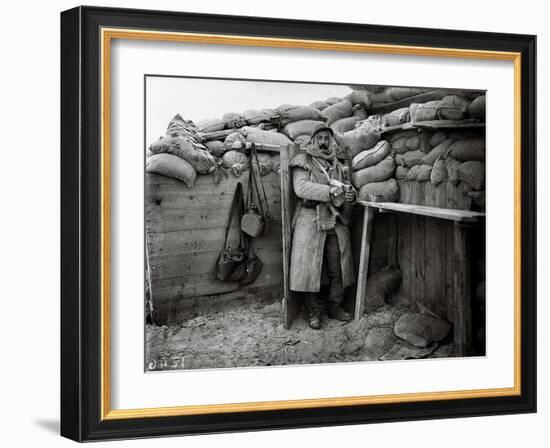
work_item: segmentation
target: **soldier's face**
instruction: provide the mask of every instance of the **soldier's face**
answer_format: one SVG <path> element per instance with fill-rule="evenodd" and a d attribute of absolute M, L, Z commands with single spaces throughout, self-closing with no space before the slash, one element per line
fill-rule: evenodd
<path fill-rule="evenodd" d="M 327 131 L 322 131 L 315 135 L 317 147 L 328 154 L 330 151 L 331 138 L 331 134 Z"/>

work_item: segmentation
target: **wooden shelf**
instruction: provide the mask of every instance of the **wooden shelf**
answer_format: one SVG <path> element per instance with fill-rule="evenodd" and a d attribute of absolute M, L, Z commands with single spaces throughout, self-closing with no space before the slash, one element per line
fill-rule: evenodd
<path fill-rule="evenodd" d="M 387 202 L 377 202 L 357 201 L 357 204 L 382 211 L 405 213 L 425 216 L 458 222 L 477 222 L 480 220 L 485 218 L 485 213 L 465 210 L 450 209 L 430 206 L 417 205 Z"/>
<path fill-rule="evenodd" d="M 398 125 L 386 127 L 380 130 L 381 134 L 408 130 L 413 129 L 429 129 L 433 130 L 444 129 L 477 129 L 485 127 L 485 123 L 481 123 L 477 120 L 473 119 L 465 119 L 463 120 L 436 120 L 416 122 L 409 122 Z"/>

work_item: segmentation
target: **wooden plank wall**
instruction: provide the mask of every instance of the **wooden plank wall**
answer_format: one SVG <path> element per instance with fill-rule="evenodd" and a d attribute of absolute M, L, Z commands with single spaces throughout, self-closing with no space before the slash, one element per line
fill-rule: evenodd
<path fill-rule="evenodd" d="M 180 181 L 156 174 L 146 173 L 145 205 L 146 215 L 146 230 L 149 241 L 152 291 L 156 319 L 161 323 L 185 318 L 189 306 L 195 306 L 197 297 L 203 302 L 233 292 L 237 295 L 261 291 L 277 296 L 282 293 L 282 244 L 279 176 L 273 172 L 263 177 L 271 212 L 276 219 L 271 224 L 269 235 L 254 239 L 254 248 L 264 264 L 261 275 L 251 286 L 241 287 L 235 283 L 228 283 L 217 280 L 214 274 L 215 265 L 223 244 L 225 226 L 236 184 L 240 181 L 243 185 L 246 194 L 248 171 L 237 178 L 231 174 L 216 185 L 212 176 L 206 175 L 197 177 L 194 187 L 189 189 Z M 235 218 L 230 237 L 236 243 L 237 237 Z"/>
<path fill-rule="evenodd" d="M 472 199 L 467 195 L 468 187 L 464 182 L 459 182 L 457 186 L 449 181 L 442 181 L 439 185 L 435 185 L 428 181 L 424 182 L 399 180 L 399 198 L 398 202 L 408 204 L 434 206 L 455 209 L 470 210 L 472 205 Z"/>
<path fill-rule="evenodd" d="M 453 288 L 454 254 L 453 223 L 433 218 L 397 213 L 376 213 L 369 269 L 369 276 L 387 266 L 398 266 L 403 274 L 403 280 L 399 294 L 419 302 L 435 313 L 451 322 L 453 321 Z M 400 203 L 429 205 L 457 209 L 470 209 L 470 199 L 464 192 L 464 185 L 460 182 L 456 187 L 449 182 L 443 182 L 438 187 L 428 182 L 410 182 L 400 181 Z M 484 261 L 485 235 L 485 228 L 482 226 L 470 228 L 470 248 L 473 291 L 483 276 L 477 264 Z M 352 229 L 352 240 L 354 249 L 359 247 L 361 214 L 357 210 L 354 214 L 354 225 Z M 354 254 L 357 262 L 359 254 Z"/>

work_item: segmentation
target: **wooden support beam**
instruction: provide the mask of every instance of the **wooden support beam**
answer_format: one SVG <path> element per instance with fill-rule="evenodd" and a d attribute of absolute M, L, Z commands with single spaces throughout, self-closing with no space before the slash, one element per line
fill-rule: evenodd
<path fill-rule="evenodd" d="M 289 282 L 290 278 L 290 258 L 292 243 L 292 228 L 291 226 L 295 203 L 295 198 L 292 186 L 292 181 L 290 163 L 296 151 L 295 144 L 287 145 L 287 149 L 280 152 L 281 207 L 283 250 L 283 297 L 282 302 L 285 324 L 285 329 L 290 329 L 295 318 L 299 310 L 299 305 L 297 302 L 296 294 L 291 291 Z"/>
<path fill-rule="evenodd" d="M 365 307 L 366 293 L 367 279 L 371 245 L 372 232 L 374 221 L 374 209 L 365 206 L 362 232 L 359 271 L 357 281 L 357 288 L 355 310 L 355 320 L 358 321 L 363 317 Z"/>
<path fill-rule="evenodd" d="M 454 251 L 453 255 L 454 263 L 453 279 L 454 309 L 454 317 L 453 321 L 455 350 L 457 356 L 467 356 L 471 350 L 473 335 L 472 316 L 471 277 L 470 279 L 469 253 L 467 241 L 467 227 L 455 222 L 453 229 L 453 241 Z"/>

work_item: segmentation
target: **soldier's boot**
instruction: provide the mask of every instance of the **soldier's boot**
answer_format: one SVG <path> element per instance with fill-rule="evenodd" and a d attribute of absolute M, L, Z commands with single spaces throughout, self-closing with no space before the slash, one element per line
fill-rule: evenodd
<path fill-rule="evenodd" d="M 336 301 L 329 300 L 328 305 L 328 314 L 330 318 L 335 319 L 346 322 L 352 320 L 353 316 L 342 308 Z"/>
<path fill-rule="evenodd" d="M 319 299 L 317 293 L 305 293 L 305 302 L 308 321 L 309 327 L 313 329 L 321 329 L 321 316 Z"/>

